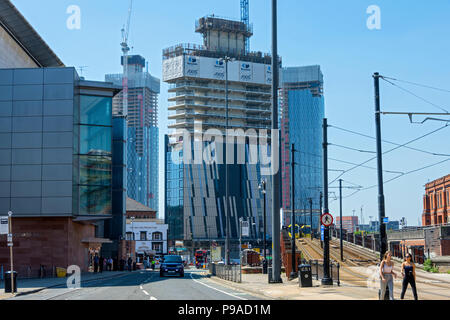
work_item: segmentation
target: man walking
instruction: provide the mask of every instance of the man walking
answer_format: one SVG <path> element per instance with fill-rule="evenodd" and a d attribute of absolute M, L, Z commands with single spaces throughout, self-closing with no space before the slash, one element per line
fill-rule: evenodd
<path fill-rule="evenodd" d="M 94 273 L 97 273 L 98 272 L 99 262 L 99 258 L 97 253 L 95 253 L 94 260 Z"/>

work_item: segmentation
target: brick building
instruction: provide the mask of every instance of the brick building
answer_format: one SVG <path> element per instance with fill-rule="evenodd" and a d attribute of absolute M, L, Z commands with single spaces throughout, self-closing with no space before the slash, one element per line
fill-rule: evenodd
<path fill-rule="evenodd" d="M 357 230 L 356 229 L 359 223 L 358 221 L 358 217 L 356 216 L 343 216 L 342 219 L 342 229 L 347 231 L 348 232 L 352 233 Z M 335 222 L 336 228 L 340 228 L 340 218 L 338 215 Z"/>
<path fill-rule="evenodd" d="M 450 174 L 426 184 L 425 187 L 425 194 L 423 198 L 424 211 L 422 217 L 422 225 L 425 226 L 436 225 L 440 225 L 445 224 L 450 222 L 448 215 L 450 211 Z"/>

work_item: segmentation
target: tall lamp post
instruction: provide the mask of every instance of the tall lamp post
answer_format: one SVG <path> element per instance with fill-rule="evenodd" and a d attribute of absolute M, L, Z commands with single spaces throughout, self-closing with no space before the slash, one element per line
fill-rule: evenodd
<path fill-rule="evenodd" d="M 218 60 L 221 62 L 225 62 L 225 95 L 226 113 L 225 142 L 225 148 L 224 152 L 225 164 L 225 186 L 226 190 L 225 201 L 225 207 L 226 229 L 225 254 L 225 264 L 230 266 L 230 217 L 228 207 L 229 209 L 229 197 L 228 174 L 228 161 L 227 157 L 228 139 L 229 115 L 228 82 L 228 63 L 235 61 L 235 59 L 227 56 Z"/>
<path fill-rule="evenodd" d="M 313 205 L 312 198 L 309 198 L 310 210 L 310 226 L 311 234 L 311 238 L 313 238 L 313 222 L 312 224 L 313 219 L 312 217 Z"/>
<path fill-rule="evenodd" d="M 295 267 L 296 269 L 295 262 L 295 255 L 296 251 L 295 236 L 296 236 L 295 229 L 296 225 L 295 212 L 295 152 L 296 152 L 295 148 L 295 144 L 292 144 L 291 149 L 291 170 L 292 174 L 291 177 L 291 197 L 292 201 L 291 210 L 291 253 L 292 264 L 291 267 L 292 269 L 288 279 L 292 279 L 291 280 L 296 278 Z"/>
<path fill-rule="evenodd" d="M 12 211 L 9 211 L 8 214 L 8 225 L 9 229 L 8 240 L 8 245 L 10 248 L 10 257 L 11 277 L 11 294 L 14 295 L 16 289 L 14 286 L 14 272 L 13 255 L 13 251 L 12 232 Z"/>
<path fill-rule="evenodd" d="M 263 264 L 263 274 L 267 274 L 267 270 L 266 243 L 266 237 L 267 239 L 266 232 L 266 180 L 262 179 L 259 185 L 259 189 L 262 190 L 263 196 L 263 202 L 264 200 L 263 209 L 263 255 L 264 259 Z"/>

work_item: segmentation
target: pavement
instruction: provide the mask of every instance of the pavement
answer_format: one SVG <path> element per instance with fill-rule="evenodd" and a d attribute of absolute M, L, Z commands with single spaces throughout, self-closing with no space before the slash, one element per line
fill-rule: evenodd
<path fill-rule="evenodd" d="M 242 283 L 236 283 L 228 281 L 212 276 L 211 281 L 215 282 L 234 289 L 250 293 L 263 299 L 276 300 L 378 300 L 378 289 L 352 285 L 341 282 L 341 286 L 321 286 L 320 281 L 313 280 L 313 288 L 301 288 L 297 279 L 290 281 L 282 273 L 282 283 L 278 284 L 268 284 L 268 275 L 256 274 L 242 274 Z"/>
<path fill-rule="evenodd" d="M 31 294 L 36 293 L 49 288 L 54 288 L 63 286 L 67 286 L 67 278 L 54 278 L 20 279 L 20 277 L 17 281 L 17 292 L 14 296 L 19 296 Z M 118 272 L 110 271 L 100 273 L 83 273 L 80 278 L 81 283 L 86 283 L 102 279 L 109 279 L 124 276 L 130 272 L 120 271 Z M 13 296 L 9 293 L 4 293 L 4 281 L 0 281 L 0 300 L 7 299 L 11 298 Z"/>

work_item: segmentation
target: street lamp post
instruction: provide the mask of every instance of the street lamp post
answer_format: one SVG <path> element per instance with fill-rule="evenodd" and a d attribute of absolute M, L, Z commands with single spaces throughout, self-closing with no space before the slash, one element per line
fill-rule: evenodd
<path fill-rule="evenodd" d="M 311 238 L 313 238 L 313 230 L 312 215 L 313 205 L 312 198 L 309 198 L 310 210 L 310 224 Z"/>
<path fill-rule="evenodd" d="M 8 245 L 10 248 L 10 256 L 11 274 L 11 293 L 13 296 L 15 292 L 14 283 L 14 272 L 13 255 L 13 251 L 12 232 L 12 211 L 9 211 L 8 214 L 8 220 L 9 218 L 8 224 L 9 228 L 8 241 Z"/>
<path fill-rule="evenodd" d="M 296 276 L 295 271 L 295 252 L 296 254 L 295 235 L 296 237 L 295 230 L 296 223 L 295 214 L 295 150 L 295 144 L 292 144 L 291 149 L 291 166 L 292 170 L 291 179 L 291 191 L 292 195 L 291 196 L 292 200 L 291 211 L 291 250 L 292 268 L 291 272 L 289 276 L 290 280 L 295 279 Z"/>
<path fill-rule="evenodd" d="M 233 61 L 236 59 L 226 56 L 218 60 L 225 63 L 225 93 L 226 115 L 225 142 L 224 159 L 225 157 L 225 189 L 226 187 L 225 203 L 226 230 L 225 253 L 225 264 L 230 266 L 230 224 L 229 209 L 228 211 L 229 205 L 229 197 L 228 174 L 228 161 L 227 157 L 228 139 L 229 116 L 228 81 L 228 63 Z"/>
<path fill-rule="evenodd" d="M 263 209 L 263 255 L 264 259 L 263 266 L 263 274 L 267 274 L 267 267 L 266 246 L 266 180 L 262 179 L 258 189 L 262 190 L 263 196 L 263 202 L 264 200 Z"/>

